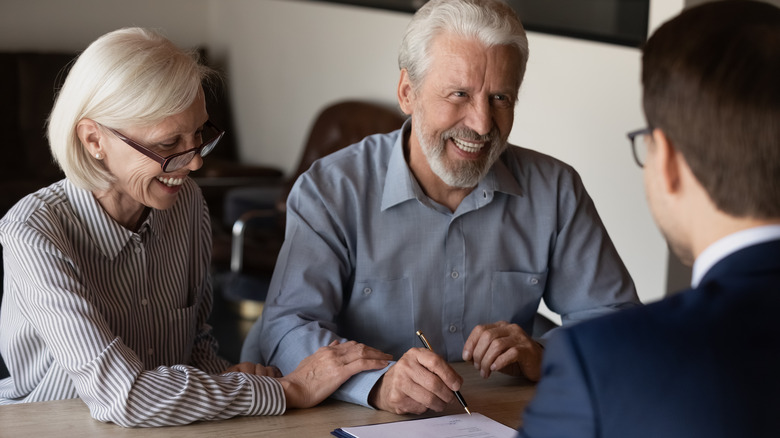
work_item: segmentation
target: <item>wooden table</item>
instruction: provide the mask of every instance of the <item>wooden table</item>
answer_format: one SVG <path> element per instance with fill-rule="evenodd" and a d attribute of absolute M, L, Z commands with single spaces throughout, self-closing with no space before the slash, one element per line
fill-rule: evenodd
<path fill-rule="evenodd" d="M 449 414 L 464 413 L 463 408 L 456 402 L 441 414 L 432 413 L 421 416 L 392 414 L 334 400 L 327 400 L 315 408 L 290 410 L 281 416 L 238 417 L 227 420 L 195 423 L 190 425 L 158 428 L 125 428 L 109 423 L 102 423 L 92 419 L 86 406 L 80 399 L 0 406 L 0 437 L 46 437 L 51 436 L 106 437 L 168 437 L 172 436 L 203 437 L 255 437 L 259 436 L 278 437 L 329 437 L 332 430 L 341 427 L 390 422 Z M 495 374 L 485 381 L 469 363 L 456 363 L 452 366 L 465 378 L 461 391 L 472 412 L 478 412 L 515 429 L 520 425 L 522 411 L 534 393 L 534 386 L 525 379 Z"/>

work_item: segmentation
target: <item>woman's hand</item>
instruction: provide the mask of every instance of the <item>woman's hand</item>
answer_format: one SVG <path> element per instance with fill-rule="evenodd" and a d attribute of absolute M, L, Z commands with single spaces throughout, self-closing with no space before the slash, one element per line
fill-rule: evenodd
<path fill-rule="evenodd" d="M 279 379 L 282 384 L 287 401 L 287 408 L 306 408 L 314 406 L 322 401 L 330 395 L 349 378 L 358 373 L 369 370 L 381 369 L 387 366 L 393 356 L 354 341 L 350 341 L 342 344 L 337 340 L 325 347 L 321 347 L 312 355 L 304 359 L 292 373 Z"/>

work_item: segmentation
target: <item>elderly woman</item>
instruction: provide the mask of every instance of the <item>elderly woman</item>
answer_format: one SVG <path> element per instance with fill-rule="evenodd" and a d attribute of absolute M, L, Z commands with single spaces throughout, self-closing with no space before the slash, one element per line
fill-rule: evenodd
<path fill-rule="evenodd" d="M 76 60 L 58 96 L 47 127 L 52 154 L 67 178 L 22 199 L 0 222 L 0 240 L 4 249 L 5 286 L 0 322 L 0 350 L 12 376 L 0 381 L 0 404 L 81 397 L 94 418 L 127 426 L 164 426 L 244 415 L 282 414 L 287 407 L 307 407 L 319 403 L 356 372 L 385 367 L 389 356 L 354 342 L 330 344 L 303 361 L 295 371 L 281 378 L 277 370 L 248 362 L 233 366 L 216 355 L 216 345 L 206 321 L 213 304 L 208 272 L 211 246 L 209 214 L 197 185 L 187 176 L 202 165 L 202 160 L 217 144 L 224 133 L 208 120 L 201 83 L 213 73 L 157 33 L 135 27 L 111 32 L 92 43 Z"/>

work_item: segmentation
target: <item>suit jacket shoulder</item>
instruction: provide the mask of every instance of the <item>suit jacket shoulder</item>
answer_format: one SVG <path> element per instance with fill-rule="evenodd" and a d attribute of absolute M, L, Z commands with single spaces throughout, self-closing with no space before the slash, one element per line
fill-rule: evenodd
<path fill-rule="evenodd" d="M 627 310 L 566 329 L 550 340 L 543 367 L 543 378 L 538 387 L 537 396 L 525 413 L 526 436 L 598 436 L 602 437 L 767 436 L 780 436 L 780 376 L 780 325 L 771 323 L 780 308 L 780 240 L 743 249 L 716 264 L 698 287 L 645 307 Z M 584 417 L 590 426 L 588 434 L 575 433 L 574 424 L 583 425 Z M 578 416 L 567 420 L 572 411 Z"/>

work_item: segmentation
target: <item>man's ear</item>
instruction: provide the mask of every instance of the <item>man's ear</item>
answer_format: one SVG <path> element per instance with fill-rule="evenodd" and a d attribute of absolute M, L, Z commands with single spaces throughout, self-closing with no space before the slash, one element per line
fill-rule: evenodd
<path fill-rule="evenodd" d="M 105 156 L 101 142 L 102 132 L 96 122 L 90 119 L 81 119 L 76 126 L 76 132 L 83 146 L 91 156 Z"/>
<path fill-rule="evenodd" d="M 646 164 L 651 165 L 658 176 L 663 188 L 667 193 L 674 194 L 680 190 L 681 177 L 680 160 L 684 160 L 678 152 L 669 138 L 661 129 L 657 128 L 653 130 L 653 144 L 649 146 L 654 148 L 654 159 Z"/>
<path fill-rule="evenodd" d="M 401 69 L 397 93 L 398 102 L 401 109 L 405 114 L 410 115 L 412 114 L 414 106 L 414 89 L 411 83 L 407 69 Z"/>

